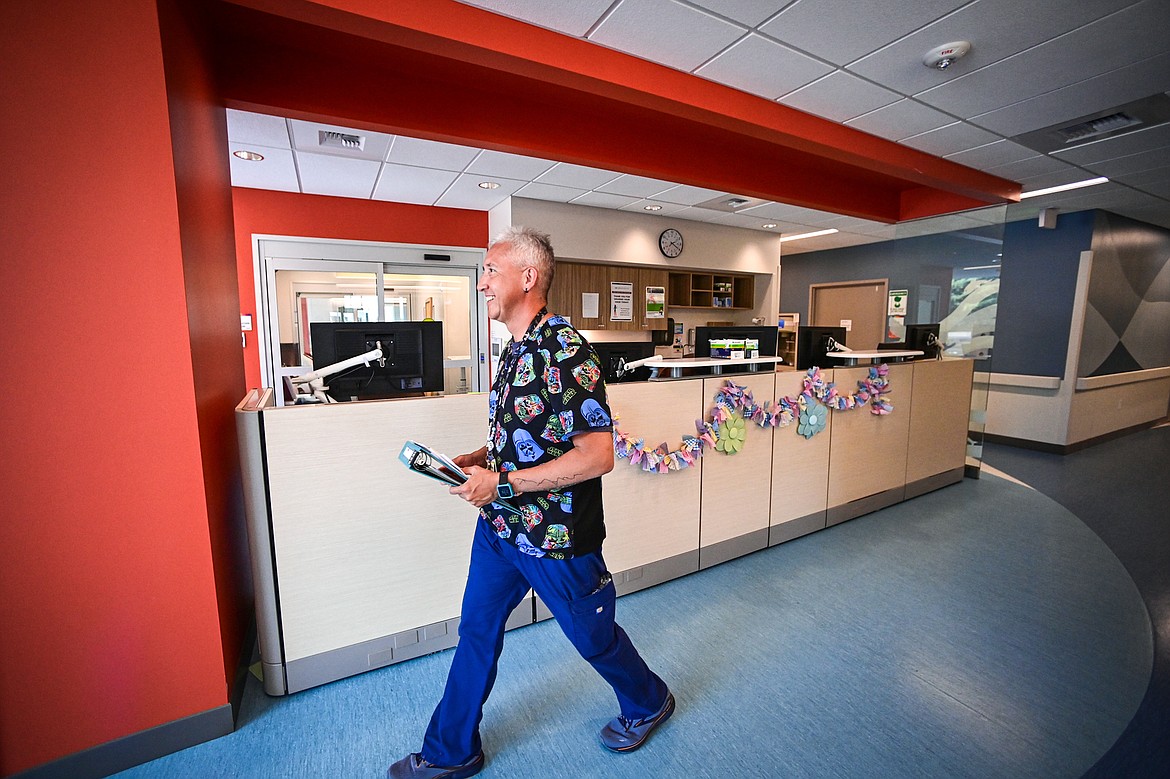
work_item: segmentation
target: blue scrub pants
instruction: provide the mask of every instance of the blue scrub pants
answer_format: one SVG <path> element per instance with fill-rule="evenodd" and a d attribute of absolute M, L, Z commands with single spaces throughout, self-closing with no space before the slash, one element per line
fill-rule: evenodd
<path fill-rule="evenodd" d="M 612 582 L 598 589 L 605 567 L 600 550 L 564 561 L 530 557 L 497 536 L 487 522 L 478 519 L 462 606 L 459 637 L 443 696 L 432 717 L 425 736 L 421 754 L 426 761 L 445 767 L 465 763 L 482 751 L 479 729 L 483 707 L 493 686 L 502 649 L 506 620 L 531 587 L 549 608 L 563 631 L 584 659 L 613 687 L 622 715 L 634 721 L 655 713 L 665 701 L 668 687 L 647 666 L 624 631 L 614 622 L 615 590 Z"/>

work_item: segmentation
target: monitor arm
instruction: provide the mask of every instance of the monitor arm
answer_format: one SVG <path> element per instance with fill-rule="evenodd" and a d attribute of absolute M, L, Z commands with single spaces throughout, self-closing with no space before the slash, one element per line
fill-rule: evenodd
<path fill-rule="evenodd" d="M 333 403 L 338 402 L 326 394 L 329 388 L 324 382 L 324 378 L 360 365 L 369 366 L 371 362 L 378 361 L 383 367 L 385 363 L 383 352 L 380 346 L 367 352 L 304 374 L 293 377 L 290 380 L 298 396 L 313 396 L 318 402 Z"/>

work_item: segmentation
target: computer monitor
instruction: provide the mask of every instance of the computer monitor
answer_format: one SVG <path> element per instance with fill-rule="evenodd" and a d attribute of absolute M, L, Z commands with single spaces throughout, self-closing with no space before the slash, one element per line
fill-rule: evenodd
<path fill-rule="evenodd" d="M 647 380 L 652 370 L 646 366 L 627 372 L 621 372 L 624 365 L 631 362 L 653 356 L 655 352 L 654 342 L 590 342 L 601 361 L 601 365 L 606 383 L 641 381 Z"/>
<path fill-rule="evenodd" d="M 831 339 L 841 345 L 846 345 L 846 331 L 844 327 L 836 326 L 802 326 L 798 328 L 797 340 L 797 369 L 806 370 L 814 366 L 825 368 L 837 367 L 840 363 L 827 359 L 826 355 L 829 350 Z"/>
<path fill-rule="evenodd" d="M 362 323 L 311 323 L 310 330 L 314 368 L 320 369 L 378 348 L 383 350 L 383 360 L 371 362 L 369 367 L 361 365 L 325 379 L 329 395 L 339 401 L 389 398 L 444 391 L 442 322 L 367 322 Z"/>
<path fill-rule="evenodd" d="M 750 339 L 757 340 L 759 345 L 759 356 L 777 356 L 777 328 L 773 326 L 708 326 L 695 328 L 695 358 L 710 357 L 710 340 L 737 339 Z M 752 369 L 751 365 L 732 366 L 722 369 L 728 373 L 746 372 Z"/>
<path fill-rule="evenodd" d="M 911 324 L 906 326 L 905 348 L 909 350 L 919 350 L 924 352 L 923 357 L 917 359 L 936 359 L 941 353 L 941 344 L 938 338 L 940 330 L 939 322 L 930 324 Z"/>

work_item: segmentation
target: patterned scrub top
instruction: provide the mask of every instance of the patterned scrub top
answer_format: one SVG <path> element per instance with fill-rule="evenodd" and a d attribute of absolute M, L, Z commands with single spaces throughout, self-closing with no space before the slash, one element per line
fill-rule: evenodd
<path fill-rule="evenodd" d="M 489 398 L 488 469 L 509 471 L 532 467 L 558 458 L 573 448 L 572 435 L 582 432 L 613 430 L 600 361 L 592 347 L 563 317 L 553 316 L 517 344 L 509 341 Z M 600 476 L 564 488 L 520 494 L 511 501 L 522 512 L 518 516 L 489 504 L 480 509 L 480 517 L 492 525 L 497 535 L 531 556 L 563 559 L 597 550 L 605 536 Z"/>

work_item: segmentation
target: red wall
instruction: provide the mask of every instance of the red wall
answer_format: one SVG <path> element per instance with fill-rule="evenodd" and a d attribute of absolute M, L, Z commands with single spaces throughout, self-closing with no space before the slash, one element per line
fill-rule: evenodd
<path fill-rule="evenodd" d="M 453 246 L 486 247 L 488 240 L 487 212 L 289 193 L 240 188 L 234 188 L 232 192 L 234 204 L 240 309 L 241 314 L 252 314 L 254 327 L 259 328 L 254 279 L 252 234 L 328 238 Z M 255 330 L 247 335 L 244 351 L 246 380 L 248 388 L 261 386 L 260 363 L 257 334 Z"/>
<path fill-rule="evenodd" d="M 12 773 L 127 735 L 224 705 L 227 699 L 212 560 L 175 179 L 155 0 L 109 0 L 99 9 L 67 0 L 8 0 L 0 5 L 0 45 L 8 75 L 0 81 L 0 99 L 9 127 L 0 139 L 0 252 L 0 361 L 8 375 L 0 421 L 4 519 L 0 526 L 0 774 Z"/>

